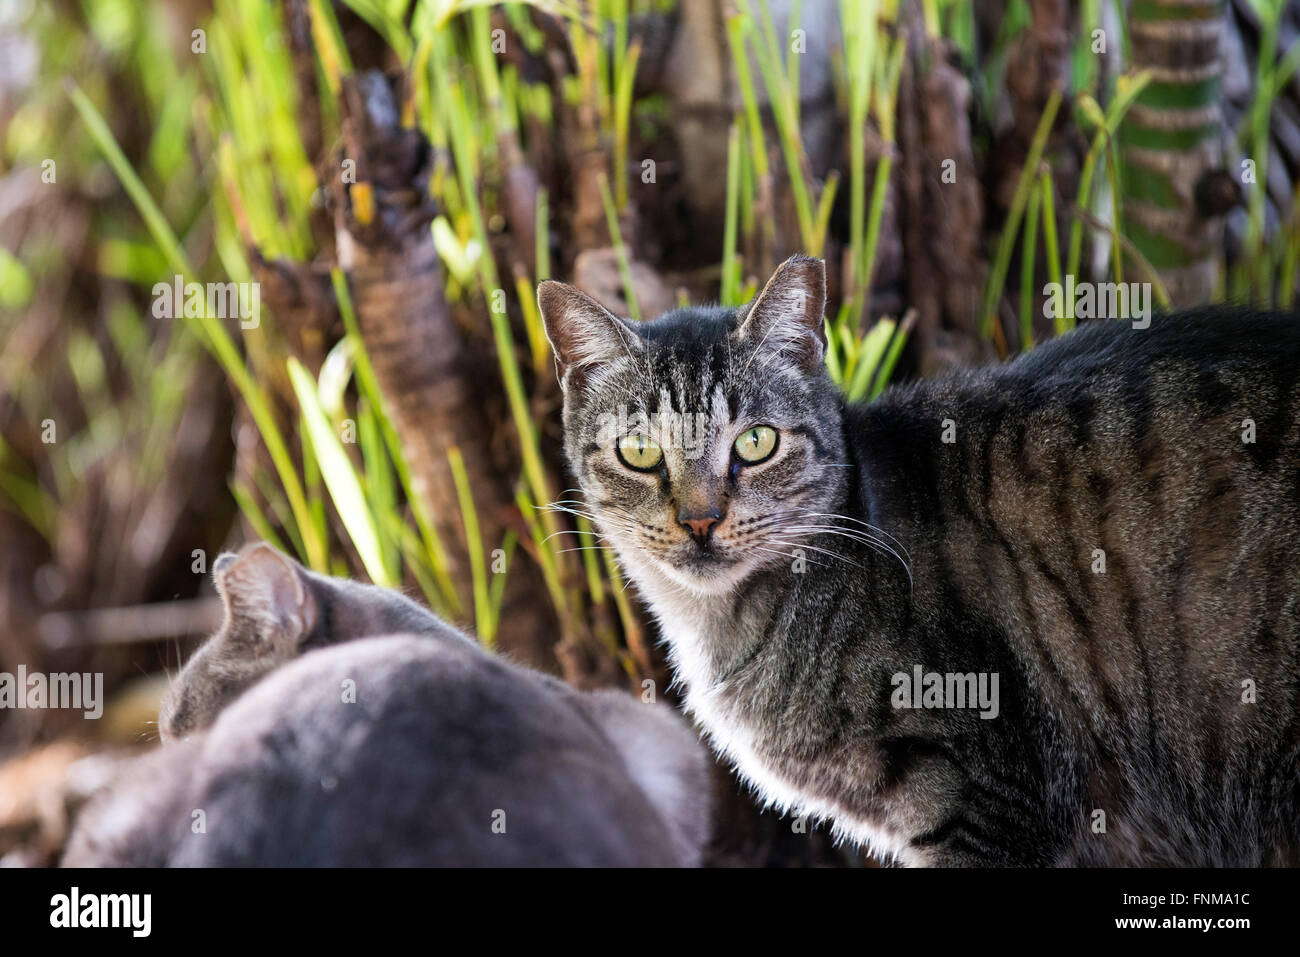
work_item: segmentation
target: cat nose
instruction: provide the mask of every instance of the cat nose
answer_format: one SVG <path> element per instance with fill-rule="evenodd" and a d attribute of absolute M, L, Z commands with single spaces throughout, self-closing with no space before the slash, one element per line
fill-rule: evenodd
<path fill-rule="evenodd" d="M 696 514 L 679 513 L 678 518 L 679 524 L 686 529 L 697 543 L 704 544 L 710 539 L 714 529 L 720 522 L 724 516 L 720 511 L 713 509 L 706 513 Z"/>

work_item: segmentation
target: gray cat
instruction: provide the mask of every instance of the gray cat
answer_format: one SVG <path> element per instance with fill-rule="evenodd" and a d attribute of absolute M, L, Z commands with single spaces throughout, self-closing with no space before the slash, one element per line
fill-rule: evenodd
<path fill-rule="evenodd" d="M 696 866 L 708 834 L 708 760 L 693 732 L 669 709 L 614 691 L 588 693 L 490 654 L 416 605 L 411 607 L 427 619 L 425 633 L 362 638 L 350 630 L 411 612 L 395 592 L 311 575 L 266 545 L 216 567 L 229 618 L 198 667 L 188 666 L 178 684 L 188 735 L 134 762 L 120 785 L 96 798 L 79 819 L 63 862 L 67 866 Z M 299 630 L 325 646 L 282 662 L 256 656 L 264 668 L 237 669 L 236 641 L 256 653 L 269 634 L 283 650 Z M 244 694 L 232 694 L 232 674 L 247 678 Z M 315 626 L 302 609 L 315 602 Z M 179 730 L 174 704 L 168 734 Z M 286 570 L 306 584 L 293 588 Z"/>
<path fill-rule="evenodd" d="M 592 519 L 648 602 L 659 623 L 690 712 L 766 801 L 791 813 L 829 819 L 839 834 L 885 857 L 913 865 L 1262 865 L 1300 862 L 1300 320 L 1221 307 L 1157 319 L 1144 329 L 1119 321 L 1091 323 L 1010 363 L 892 390 L 870 405 L 846 405 L 823 369 L 825 281 L 821 262 L 796 256 L 777 271 L 753 303 L 740 308 L 685 308 L 641 324 L 623 321 L 574 288 L 546 281 L 537 294 L 564 388 L 565 449 Z"/>

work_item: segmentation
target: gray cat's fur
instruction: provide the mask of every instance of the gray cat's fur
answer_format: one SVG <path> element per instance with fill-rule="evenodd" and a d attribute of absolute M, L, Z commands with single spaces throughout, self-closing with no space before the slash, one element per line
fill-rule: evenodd
<path fill-rule="evenodd" d="M 616 691 L 580 692 L 555 679 L 489 654 L 439 619 L 387 590 L 314 576 L 265 545 L 216 567 L 230 618 L 253 616 L 263 623 L 228 621 L 212 642 L 220 652 L 185 670 L 177 699 L 196 722 L 187 736 L 133 762 L 120 784 L 94 799 L 79 819 L 63 862 L 70 866 L 696 866 L 708 834 L 708 760 L 696 737 L 671 710 Z M 230 637 L 293 633 L 298 626 L 269 628 L 295 619 L 306 595 L 280 574 L 286 569 L 308 582 L 329 626 L 308 629 L 323 646 L 282 663 L 265 657 L 239 671 L 237 647 L 263 647 Z M 424 633 L 366 637 L 355 632 L 388 615 L 410 616 Z M 245 693 L 230 696 L 231 675 L 247 677 Z M 202 810 L 206 831 L 193 833 L 194 811 Z M 504 813 L 505 834 L 492 829 L 498 811 Z M 279 578 L 277 589 L 259 571 Z"/>
<path fill-rule="evenodd" d="M 822 367 L 824 278 L 820 262 L 796 256 L 747 307 L 682 309 L 639 325 L 618 319 L 577 290 L 550 281 L 539 286 L 539 302 L 564 387 L 565 449 L 592 520 L 654 610 L 690 711 L 765 800 L 781 809 L 831 820 L 839 834 L 909 864 L 1294 865 L 1300 855 L 1300 325 L 1295 317 L 1218 309 L 1156 319 L 1148 330 L 1121 321 L 1092 323 L 1011 363 L 890 391 L 872 405 L 845 405 Z M 972 709 L 894 707 L 895 675 L 925 672 L 1000 675 L 1000 711 L 991 721 Z M 614 453 L 619 423 L 666 412 L 704 412 L 708 425 L 692 446 L 665 439 L 663 464 L 649 474 L 624 467 Z M 729 447 L 742 430 L 762 424 L 779 430 L 778 451 L 757 467 L 741 464 Z M 702 513 L 723 517 L 703 543 L 680 524 Z M 1258 687 L 1258 703 L 1242 702 L 1247 679 Z M 1243 443 L 1247 418 L 1258 433 Z"/>

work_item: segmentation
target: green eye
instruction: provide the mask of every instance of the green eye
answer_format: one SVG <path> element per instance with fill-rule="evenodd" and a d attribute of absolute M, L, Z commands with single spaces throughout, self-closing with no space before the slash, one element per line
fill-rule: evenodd
<path fill-rule="evenodd" d="M 767 426 L 757 426 L 746 431 L 735 441 L 734 448 L 739 458 L 745 463 L 754 464 L 761 462 L 769 458 L 776 449 L 778 436 L 776 430 Z"/>
<path fill-rule="evenodd" d="M 633 433 L 621 437 L 615 449 L 622 463 L 633 470 L 642 471 L 651 471 L 661 463 L 663 456 L 662 448 L 648 436 L 643 433 Z"/>

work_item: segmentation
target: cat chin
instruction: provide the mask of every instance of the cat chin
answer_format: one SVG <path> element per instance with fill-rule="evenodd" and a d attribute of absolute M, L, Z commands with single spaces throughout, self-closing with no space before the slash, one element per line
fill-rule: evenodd
<path fill-rule="evenodd" d="M 673 584 L 702 596 L 709 596 L 729 593 L 735 590 L 754 570 L 748 562 L 742 561 L 731 563 L 718 562 L 685 566 L 675 565 L 657 560 L 655 563 L 665 577 Z"/>

